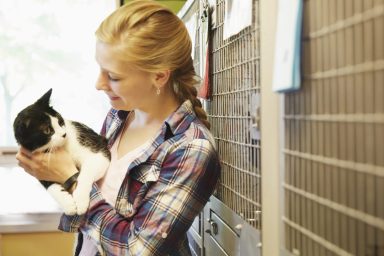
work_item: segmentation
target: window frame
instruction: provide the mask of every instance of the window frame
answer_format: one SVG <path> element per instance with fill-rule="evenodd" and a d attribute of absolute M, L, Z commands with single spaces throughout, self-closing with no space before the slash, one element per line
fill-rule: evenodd
<path fill-rule="evenodd" d="M 38 232 L 57 231 L 57 226 L 58 220 L 62 213 L 61 211 L 57 211 L 49 212 L 43 211 L 38 213 L 34 212 L 3 213 L 0 214 L 0 237 L 2 233 L 23 233 L 27 232 L 31 233 Z M 7 169 L 10 168 L 20 168 L 20 171 L 22 171 L 21 167 L 18 167 L 18 163 L 16 157 L 16 155 L 19 149 L 18 145 L 0 145 L 0 167 Z M 115 0 L 115 9 L 124 4 L 124 0 Z"/>

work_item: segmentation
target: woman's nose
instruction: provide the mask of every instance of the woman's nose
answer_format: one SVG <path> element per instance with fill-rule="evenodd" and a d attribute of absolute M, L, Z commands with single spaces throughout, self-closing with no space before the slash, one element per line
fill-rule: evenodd
<path fill-rule="evenodd" d="M 102 74 L 104 73 L 99 73 L 99 75 L 96 82 L 95 86 L 97 90 L 102 90 L 106 91 L 109 90 L 109 82 L 107 78 Z"/>

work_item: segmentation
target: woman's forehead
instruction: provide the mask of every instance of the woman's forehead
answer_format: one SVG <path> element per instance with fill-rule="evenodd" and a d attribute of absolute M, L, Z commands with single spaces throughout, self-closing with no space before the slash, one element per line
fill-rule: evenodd
<path fill-rule="evenodd" d="M 101 42 L 97 42 L 96 45 L 95 59 L 102 69 L 110 72 L 117 73 L 124 73 L 123 71 L 127 69 L 129 65 L 121 60 L 120 61 L 118 53 L 114 50 L 114 46 L 112 45 Z"/>

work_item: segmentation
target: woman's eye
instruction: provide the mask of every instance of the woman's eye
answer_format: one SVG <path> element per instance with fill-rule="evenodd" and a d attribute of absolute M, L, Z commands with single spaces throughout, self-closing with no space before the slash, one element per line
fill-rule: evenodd
<path fill-rule="evenodd" d="M 114 77 L 110 75 L 108 75 L 108 79 L 111 81 L 116 82 L 120 80 L 119 78 Z"/>

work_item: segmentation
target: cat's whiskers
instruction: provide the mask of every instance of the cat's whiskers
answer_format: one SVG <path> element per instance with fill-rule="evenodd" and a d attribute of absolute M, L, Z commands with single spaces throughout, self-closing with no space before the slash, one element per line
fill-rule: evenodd
<path fill-rule="evenodd" d="M 49 145 L 48 149 L 47 150 L 47 155 L 46 153 L 47 157 L 47 164 L 49 168 L 50 165 L 51 155 L 53 151 L 53 145 Z"/>

